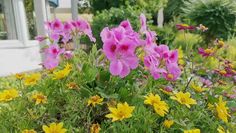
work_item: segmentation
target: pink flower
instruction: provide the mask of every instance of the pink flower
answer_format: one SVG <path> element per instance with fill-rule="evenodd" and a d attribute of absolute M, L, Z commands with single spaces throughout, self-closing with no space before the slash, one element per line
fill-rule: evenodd
<path fill-rule="evenodd" d="M 133 31 L 132 27 L 129 21 L 127 20 L 123 21 L 120 23 L 120 27 L 121 25 L 125 30 L 132 31 Z"/>
<path fill-rule="evenodd" d="M 47 69 L 52 69 L 58 66 L 59 64 L 59 58 L 54 58 L 49 56 L 45 58 L 43 62 L 43 66 Z"/>
<path fill-rule="evenodd" d="M 71 31 L 73 27 L 71 23 L 71 22 L 66 21 L 65 23 L 64 21 L 63 30 L 66 32 L 71 32 Z"/>
<path fill-rule="evenodd" d="M 202 55 L 204 57 L 212 56 L 214 54 L 214 50 L 209 48 L 207 49 L 199 48 L 198 51 L 198 53 Z"/>
<path fill-rule="evenodd" d="M 51 30 L 55 31 L 60 32 L 63 30 L 63 23 L 58 19 L 54 19 L 56 20 L 52 21 L 50 26 Z"/>
<path fill-rule="evenodd" d="M 201 81 L 203 85 L 207 87 L 211 86 L 212 84 L 212 82 L 208 79 L 207 79 L 200 77 L 200 83 Z"/>
<path fill-rule="evenodd" d="M 130 33 L 135 31 L 132 31 L 132 27 L 126 27 L 126 29 L 122 27 L 130 22 L 124 20 L 121 24 L 122 26 L 119 26 L 111 29 L 107 28 L 107 27 L 103 29 L 100 35 L 102 39 L 103 43 L 103 51 L 110 62 L 110 67 L 109 69 L 112 75 L 116 76 L 120 76 L 121 78 L 125 77 L 129 74 L 131 69 L 133 69 L 137 68 L 138 64 L 138 59 L 136 55 L 135 54 L 135 50 L 138 45 L 138 44 L 135 38 L 135 34 L 133 34 L 127 33 L 128 29 Z"/>
<path fill-rule="evenodd" d="M 60 54 L 62 54 L 63 53 L 65 49 L 63 48 L 62 50 L 58 45 L 54 44 L 52 45 L 50 45 L 49 48 L 45 49 L 45 54 L 47 57 L 58 58 Z"/>
<path fill-rule="evenodd" d="M 140 31 L 142 33 L 146 31 L 147 30 L 146 19 L 145 15 L 143 14 L 141 14 L 140 17 L 141 28 Z"/>
<path fill-rule="evenodd" d="M 44 41 L 47 37 L 39 35 L 40 36 L 36 36 L 35 39 L 36 40 L 40 42 Z"/>
<path fill-rule="evenodd" d="M 75 21 L 76 22 L 71 24 L 74 25 L 76 29 L 80 32 L 84 33 L 85 34 L 89 37 L 91 41 L 95 42 L 97 40 L 93 37 L 91 28 L 88 22 L 82 19 L 77 19 L 79 20 Z"/>
<path fill-rule="evenodd" d="M 73 52 L 71 51 L 65 51 L 63 54 L 64 58 L 67 59 L 71 59 L 73 56 Z"/>
<path fill-rule="evenodd" d="M 166 80 L 173 81 L 174 81 L 181 75 L 181 71 L 177 64 L 178 63 L 167 63 L 166 68 L 167 66 L 167 72 L 165 73 L 164 71 L 163 76 L 164 76 Z"/>
<path fill-rule="evenodd" d="M 172 92 L 173 90 L 173 88 L 169 86 L 167 86 L 163 89 L 168 92 Z"/>

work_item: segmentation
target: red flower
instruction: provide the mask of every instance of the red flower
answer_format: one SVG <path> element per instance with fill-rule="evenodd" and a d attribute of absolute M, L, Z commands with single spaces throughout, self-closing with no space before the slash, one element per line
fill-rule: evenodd
<path fill-rule="evenodd" d="M 191 26 L 187 24 L 177 24 L 176 27 L 178 30 L 195 30 L 195 27 L 193 26 Z"/>

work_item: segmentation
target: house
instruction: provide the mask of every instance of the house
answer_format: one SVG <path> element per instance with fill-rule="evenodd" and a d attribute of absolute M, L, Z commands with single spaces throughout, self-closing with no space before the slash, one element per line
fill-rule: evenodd
<path fill-rule="evenodd" d="M 40 64 L 42 60 L 40 52 L 40 44 L 31 37 L 29 33 L 30 23 L 28 23 L 27 18 L 33 18 L 28 16 L 27 11 L 25 7 L 25 0 L 0 0 L 0 76 L 5 76 L 11 74 L 27 71 L 30 71 L 41 68 Z M 36 35 L 46 35 L 46 31 L 44 29 L 44 22 L 50 20 L 51 16 L 52 17 L 49 4 L 49 0 L 36 0 L 32 0 L 34 4 L 34 10 L 32 14 L 35 16 L 35 31 L 32 32 Z M 58 8 L 66 9 L 69 14 L 72 15 L 71 19 L 77 19 L 78 15 L 78 0 L 58 0 L 59 3 Z M 57 8 L 55 8 L 56 13 L 57 12 Z M 51 1 L 58 1 L 56 0 L 50 0 Z"/>

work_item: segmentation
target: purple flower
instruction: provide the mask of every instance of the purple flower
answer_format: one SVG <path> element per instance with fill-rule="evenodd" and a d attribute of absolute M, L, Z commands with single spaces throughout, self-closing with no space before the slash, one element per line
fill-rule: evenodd
<path fill-rule="evenodd" d="M 140 31 L 142 33 L 146 31 L 147 29 L 146 18 L 144 14 L 141 14 L 140 17 L 141 28 Z"/>
<path fill-rule="evenodd" d="M 212 56 L 214 54 L 214 50 L 209 48 L 208 49 L 198 48 L 198 53 L 204 57 Z"/>
<path fill-rule="evenodd" d="M 103 43 L 103 51 L 110 62 L 110 67 L 109 69 L 112 75 L 116 76 L 120 76 L 121 78 L 125 77 L 130 73 L 130 69 L 134 69 L 137 68 L 138 64 L 138 59 L 135 53 L 135 50 L 139 43 L 135 40 L 138 40 L 136 34 L 131 34 L 126 32 L 128 31 L 132 33 L 132 27 L 128 27 L 130 26 L 128 20 L 127 21 L 123 21 L 120 26 L 111 29 L 107 28 L 107 27 L 103 29 L 100 35 L 102 39 Z"/>
<path fill-rule="evenodd" d="M 53 69 L 59 65 L 59 58 L 54 58 L 49 56 L 45 58 L 43 62 L 43 66 L 47 69 Z"/>
<path fill-rule="evenodd" d="M 36 35 L 35 40 L 36 40 L 40 42 L 44 41 L 46 38 L 45 36 L 39 36 L 41 35 L 37 36 Z"/>
<path fill-rule="evenodd" d="M 47 57 L 58 58 L 60 54 L 61 54 L 65 51 L 64 47 L 62 50 L 58 45 L 54 44 L 52 45 L 50 45 L 49 48 L 45 49 L 45 54 Z"/>
<path fill-rule="evenodd" d="M 67 59 L 71 59 L 73 56 L 73 52 L 71 51 L 65 51 L 63 54 L 64 58 Z"/>
<path fill-rule="evenodd" d="M 164 71 L 163 76 L 164 76 L 166 80 L 173 81 L 174 81 L 181 75 L 181 71 L 177 64 L 178 63 L 167 63 L 166 68 L 167 68 L 167 72 L 165 73 Z"/>

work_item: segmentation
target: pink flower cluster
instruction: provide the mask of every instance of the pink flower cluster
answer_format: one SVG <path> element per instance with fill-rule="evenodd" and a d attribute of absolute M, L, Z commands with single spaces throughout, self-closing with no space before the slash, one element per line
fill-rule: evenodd
<path fill-rule="evenodd" d="M 43 62 L 43 66 L 47 69 L 52 69 L 58 66 L 60 61 L 60 55 L 63 54 L 66 60 L 72 58 L 73 54 L 72 51 L 67 51 L 63 48 L 62 48 L 57 44 L 61 43 L 65 43 L 63 44 L 66 45 L 74 38 L 77 39 L 82 35 L 87 35 L 90 39 L 90 40 L 94 42 L 97 40 L 93 37 L 91 28 L 88 22 L 84 20 L 80 19 L 79 19 L 75 21 L 67 21 L 63 23 L 59 19 L 55 19 L 54 21 L 48 22 L 45 23 L 45 27 L 47 31 L 48 36 L 37 36 L 35 39 L 41 42 L 45 40 L 45 39 L 49 39 L 50 45 L 49 44 L 48 48 L 44 49 L 45 58 Z"/>
<path fill-rule="evenodd" d="M 139 46 L 139 34 L 134 31 L 131 26 L 130 22 L 128 20 L 124 20 L 126 21 L 121 22 L 119 26 L 114 28 L 110 29 L 107 27 L 103 29 L 100 35 L 104 44 L 103 46 L 103 50 L 106 56 L 110 61 L 110 71 L 112 75 L 118 75 L 123 78 L 129 74 L 131 69 L 133 69 L 137 68 L 138 64 L 138 58 L 135 53 L 137 46 Z"/>
<path fill-rule="evenodd" d="M 155 41 L 156 41 L 156 33 L 147 29 L 146 18 L 143 13 L 140 16 L 141 26 L 140 33 L 135 32 L 132 28 L 131 24 L 128 20 L 122 21 L 119 26 L 111 29 L 107 27 L 103 29 L 101 33 L 101 37 L 103 42 L 103 50 L 106 56 L 110 62 L 110 71 L 112 75 L 119 76 L 122 78 L 128 75 L 131 69 L 138 68 L 139 60 L 136 54 L 136 48 L 139 47 L 145 52 L 143 64 L 149 70 L 154 79 L 158 79 L 162 77 L 168 80 L 173 81 L 177 79 L 181 75 L 181 71 L 178 65 L 178 54 L 177 50 L 169 50 L 169 47 L 166 45 L 157 45 Z M 145 34 L 145 39 L 140 38 Z"/>

